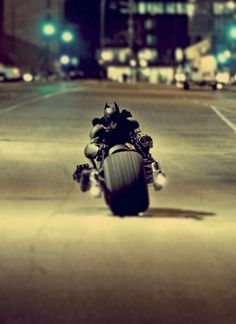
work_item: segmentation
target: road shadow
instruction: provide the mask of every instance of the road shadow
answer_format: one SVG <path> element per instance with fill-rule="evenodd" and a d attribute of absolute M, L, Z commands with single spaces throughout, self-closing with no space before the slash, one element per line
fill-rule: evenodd
<path fill-rule="evenodd" d="M 81 208 L 70 210 L 63 211 L 62 213 L 66 213 L 75 214 L 78 216 L 90 217 L 99 216 L 103 216 L 123 218 L 147 218 L 151 219 L 156 218 L 183 218 L 187 219 L 188 218 L 198 220 L 202 220 L 207 217 L 212 217 L 217 215 L 212 212 L 208 212 L 193 210 L 189 210 L 173 208 L 150 208 L 146 211 L 137 215 L 123 215 L 121 216 L 117 215 L 113 215 L 109 208 L 105 207 L 84 207 Z"/>
<path fill-rule="evenodd" d="M 149 208 L 148 210 L 138 217 L 153 218 L 189 218 L 197 220 L 202 220 L 206 217 L 209 217 L 216 216 L 216 214 L 212 212 L 208 212 L 193 210 L 189 210 L 173 208 Z"/>

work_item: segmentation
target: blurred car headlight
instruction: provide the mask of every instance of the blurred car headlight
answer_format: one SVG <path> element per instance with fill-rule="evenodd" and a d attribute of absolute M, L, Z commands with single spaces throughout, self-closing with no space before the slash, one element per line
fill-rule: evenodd
<path fill-rule="evenodd" d="M 220 83 L 219 82 L 216 86 L 216 87 L 218 90 L 222 90 L 223 89 L 223 85 Z"/>
<path fill-rule="evenodd" d="M 13 68 L 12 70 L 13 74 L 18 75 L 20 75 L 20 70 L 17 68 Z"/>
<path fill-rule="evenodd" d="M 33 78 L 32 74 L 28 73 L 25 73 L 23 76 L 23 80 L 26 82 L 30 82 L 34 79 Z"/>
<path fill-rule="evenodd" d="M 176 81 L 178 82 L 182 82 L 186 81 L 186 75 L 183 73 L 177 73 L 175 76 Z"/>
<path fill-rule="evenodd" d="M 218 82 L 225 83 L 229 83 L 230 79 L 230 74 L 227 72 L 221 72 L 217 73 L 216 77 L 216 81 Z"/>

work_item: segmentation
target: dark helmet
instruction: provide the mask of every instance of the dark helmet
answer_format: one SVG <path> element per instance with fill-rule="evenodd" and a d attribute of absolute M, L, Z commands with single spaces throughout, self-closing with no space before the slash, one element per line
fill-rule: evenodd
<path fill-rule="evenodd" d="M 108 105 L 106 102 L 104 109 L 104 116 L 105 120 L 108 124 L 113 121 L 113 122 L 117 122 L 119 119 L 120 115 L 120 111 L 119 107 L 115 101 L 113 105 Z"/>

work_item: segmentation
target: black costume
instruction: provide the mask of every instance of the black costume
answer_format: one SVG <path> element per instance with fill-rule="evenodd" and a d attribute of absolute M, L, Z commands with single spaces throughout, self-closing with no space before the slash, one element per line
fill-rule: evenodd
<path fill-rule="evenodd" d="M 144 165 L 147 183 L 155 183 L 154 178 L 154 174 L 162 173 L 159 163 L 153 158 L 149 151 L 153 146 L 152 138 L 149 135 L 143 134 L 139 128 L 139 123 L 134 119 L 129 111 L 123 109 L 121 112 L 117 104 L 109 105 L 106 103 L 104 110 L 104 116 L 101 118 L 95 118 L 92 122 L 93 126 L 90 135 L 90 143 L 86 145 L 84 152 L 85 156 L 92 161 L 93 165 L 96 165 L 96 161 L 100 161 L 100 147 L 105 143 L 108 150 L 113 146 L 119 144 L 125 144 L 129 143 L 133 145 L 138 152 L 142 155 L 144 161 Z M 81 182 L 81 191 L 87 191 L 89 187 L 89 181 L 91 169 L 87 165 L 79 165 L 73 176 L 75 181 Z M 159 188 L 159 185 L 155 186 Z"/>
<path fill-rule="evenodd" d="M 99 145 L 103 143 L 107 144 L 109 148 L 117 144 L 131 143 L 143 157 L 144 159 L 151 158 L 152 162 L 154 162 L 150 155 L 149 150 L 153 145 L 152 138 L 147 135 L 142 133 L 139 128 L 139 123 L 134 119 L 129 111 L 125 110 L 120 111 L 118 106 L 115 102 L 114 105 L 110 106 L 106 103 L 104 110 L 104 117 L 100 118 L 96 118 L 92 121 L 93 127 L 90 133 L 90 143 L 85 148 L 85 156 L 90 159 L 94 159 L 96 156 L 95 152 L 97 146 L 97 153 L 99 150 Z M 116 124 L 115 129 L 111 128 L 111 123 Z"/>

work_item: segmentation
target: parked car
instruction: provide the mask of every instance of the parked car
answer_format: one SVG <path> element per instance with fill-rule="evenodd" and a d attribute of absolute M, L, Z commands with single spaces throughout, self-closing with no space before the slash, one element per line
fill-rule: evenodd
<path fill-rule="evenodd" d="M 7 81 L 16 81 L 21 79 L 21 74 L 20 69 L 14 66 L 9 66 L 5 65 L 2 63 L 0 63 L 0 82 Z"/>

